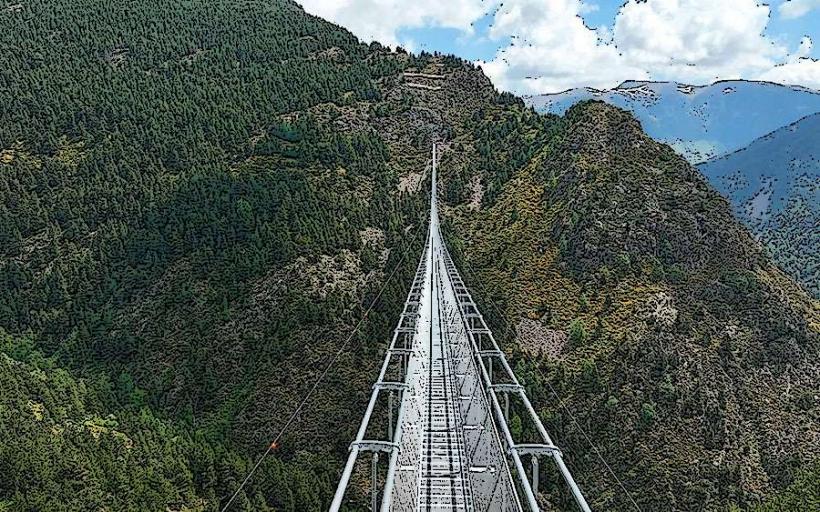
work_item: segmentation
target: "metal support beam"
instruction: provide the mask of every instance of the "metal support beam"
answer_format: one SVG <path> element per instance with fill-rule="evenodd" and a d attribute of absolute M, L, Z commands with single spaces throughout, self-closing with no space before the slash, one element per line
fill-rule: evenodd
<path fill-rule="evenodd" d="M 539 490 L 538 492 L 539 484 L 539 461 L 537 455 L 533 454 L 532 457 L 532 486 L 533 492 L 537 497 Z"/>
<path fill-rule="evenodd" d="M 408 389 L 408 385 L 406 383 L 402 382 L 381 381 L 374 384 L 374 389 L 394 391 L 404 391 Z"/>
<path fill-rule="evenodd" d="M 390 453 L 397 449 L 398 447 L 396 443 L 388 441 L 368 440 L 361 441 L 354 441 L 351 445 L 351 449 L 355 448 L 360 451 L 371 452 L 383 452 Z"/>
<path fill-rule="evenodd" d="M 371 487 L 371 505 L 372 503 L 371 512 L 378 512 L 378 489 L 377 485 L 378 471 L 378 467 L 379 455 L 377 451 L 375 451 L 372 456 Z"/>
<path fill-rule="evenodd" d="M 390 390 L 388 393 L 388 438 L 393 440 L 393 403 L 394 391 Z"/>
<path fill-rule="evenodd" d="M 521 455 L 548 455 L 546 456 L 562 455 L 560 450 L 556 445 L 540 444 L 517 444 L 510 447 L 510 451 L 515 451 Z"/>

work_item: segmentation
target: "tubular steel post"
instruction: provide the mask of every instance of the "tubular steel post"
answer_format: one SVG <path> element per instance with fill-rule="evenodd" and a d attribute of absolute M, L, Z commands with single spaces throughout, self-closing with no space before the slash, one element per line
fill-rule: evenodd
<path fill-rule="evenodd" d="M 371 489 L 372 497 L 371 501 L 372 505 L 371 512 L 377 512 L 378 500 L 377 473 L 379 456 L 378 451 L 374 451 L 372 458 L 372 469 L 371 473 L 372 481 Z"/>
<path fill-rule="evenodd" d="M 504 392 L 504 403 L 505 401 L 504 416 L 506 421 L 509 421 L 509 409 L 510 405 L 509 394 L 508 392 Z"/>
<path fill-rule="evenodd" d="M 393 440 L 393 396 L 394 394 L 393 390 L 389 390 L 388 397 L 388 439 Z"/>
<path fill-rule="evenodd" d="M 539 482 L 539 462 L 537 454 L 532 454 L 532 483 L 533 493 L 537 496 L 538 492 Z"/>

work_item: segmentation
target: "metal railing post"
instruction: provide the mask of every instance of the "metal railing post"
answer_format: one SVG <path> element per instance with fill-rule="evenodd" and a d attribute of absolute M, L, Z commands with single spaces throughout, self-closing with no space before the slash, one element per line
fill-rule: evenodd
<path fill-rule="evenodd" d="M 388 439 L 393 440 L 393 398 L 394 394 L 393 390 L 389 390 L 388 397 Z"/>
<path fill-rule="evenodd" d="M 504 392 L 504 399 L 505 405 L 504 412 L 505 420 L 509 422 L 509 409 L 510 405 L 509 394 L 508 392 Z"/>
<path fill-rule="evenodd" d="M 537 454 L 532 454 L 532 483 L 533 493 L 537 496 L 538 492 L 539 482 L 539 462 Z"/>
<path fill-rule="evenodd" d="M 371 473 L 372 479 L 371 491 L 372 495 L 372 512 L 377 512 L 378 502 L 378 494 L 377 479 L 378 475 L 377 473 L 378 467 L 379 453 L 374 450 L 372 458 L 372 469 Z"/>

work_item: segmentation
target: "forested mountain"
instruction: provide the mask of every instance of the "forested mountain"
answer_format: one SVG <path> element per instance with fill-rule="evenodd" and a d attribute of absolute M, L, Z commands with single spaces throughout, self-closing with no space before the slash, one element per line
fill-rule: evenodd
<path fill-rule="evenodd" d="M 496 157 L 508 179 L 492 197 L 481 196 L 487 178 L 499 174 L 494 170 L 469 179 L 475 167 L 465 164 L 458 152 L 445 153 L 441 180 L 475 183 L 460 195 L 451 193 L 447 230 L 469 284 L 478 291 L 483 311 L 491 313 L 521 376 L 548 429 L 561 441 L 571 468 L 590 497 L 593 510 L 628 510 L 634 507 L 587 440 L 588 436 L 643 510 L 748 510 L 795 482 L 768 510 L 808 510 L 819 502 L 816 487 L 809 483 L 817 479 L 819 405 L 815 387 L 820 377 L 820 306 L 767 259 L 761 248 L 732 215 L 730 204 L 708 185 L 699 172 L 668 147 L 651 140 L 628 113 L 598 102 L 578 104 L 552 123 L 547 141 L 514 162 L 508 158 L 509 140 L 522 133 L 534 140 L 531 126 L 510 127 L 511 117 L 485 114 L 477 129 L 493 133 L 469 149 Z M 544 502 L 560 509 L 560 498 L 546 493 Z"/>
<path fill-rule="evenodd" d="M 780 265 L 815 295 L 820 298 L 820 114 L 814 114 L 757 140 L 745 148 L 720 158 L 713 159 L 698 166 L 705 176 L 732 202 L 737 216 L 746 222 Z"/>
<path fill-rule="evenodd" d="M 234 510 L 315 511 L 327 506 L 420 253 L 427 210 L 426 169 L 431 141 L 443 142 L 442 186 L 448 235 L 486 312 L 494 314 L 500 337 L 506 320 L 515 327 L 506 344 L 533 397 L 597 510 L 625 510 L 628 503 L 544 384 L 551 382 L 645 510 L 719 510 L 732 503 L 750 509 L 768 492 L 792 490 L 779 503 L 799 503 L 817 453 L 818 305 L 771 265 L 752 238 L 732 219 L 728 205 L 667 147 L 648 140 L 629 114 L 593 103 L 576 108 L 566 118 L 537 114 L 509 95 L 498 94 L 480 70 L 455 58 L 397 52 L 360 43 L 347 31 L 306 14 L 292 1 L 193 0 L 179 3 L 150 0 L 120 4 L 94 0 L 33 0 L 0 10 L 0 145 L 0 493 L 0 510 L 219 510 L 394 270 L 396 274 L 323 385 L 234 504 Z M 403 71 L 444 74 L 431 88 L 410 87 Z M 564 498 L 546 481 L 543 501 L 560 504 Z"/>
<path fill-rule="evenodd" d="M 384 347 L 411 280 L 423 242 L 428 203 L 424 179 L 431 141 L 460 131 L 471 111 L 487 106 L 521 102 L 496 93 L 485 77 L 460 60 L 391 52 L 377 44 L 363 45 L 345 30 L 307 15 L 293 1 L 145 1 L 115 5 L 99 0 L 28 1 L 0 11 L 0 116 L 0 316 L 3 392 L 0 413 L 0 510 L 218 510 L 277 432 L 394 269 L 396 275 L 316 395 L 234 505 L 234 510 L 306 511 L 324 509 L 335 487 L 338 470 L 365 404 Z M 452 75 L 454 86 L 436 95 L 406 86 L 401 71 L 433 69 Z"/>
<path fill-rule="evenodd" d="M 539 111 L 561 115 L 578 102 L 593 99 L 603 101 L 631 112 L 641 123 L 642 128 L 656 140 L 667 143 L 701 170 L 713 185 L 732 202 L 738 215 L 770 251 L 776 262 L 817 297 L 817 235 L 817 146 L 820 92 L 799 87 L 740 80 L 719 82 L 706 86 L 694 86 L 669 82 L 625 82 L 613 90 L 574 89 L 563 93 L 530 97 L 525 100 Z"/>
<path fill-rule="evenodd" d="M 28 1 L 0 12 L 0 151 L 0 326 L 3 330 L 2 405 L 0 417 L 0 510 L 215 510 L 244 476 L 253 457 L 268 444 L 329 353 L 344 339 L 392 268 L 401 267 L 330 382 L 318 395 L 283 442 L 279 461 L 267 462 L 235 509 L 317 510 L 333 491 L 336 465 L 355 429 L 349 413 L 365 401 L 377 355 L 404 295 L 421 243 L 426 202 L 422 196 L 400 191 L 400 179 L 423 168 L 429 139 L 394 136 L 403 118 L 415 115 L 414 98 L 396 85 L 401 69 L 422 66 L 426 60 L 363 45 L 346 31 L 306 14 L 292 2 L 148 1 L 115 5 L 102 1 Z M 336 427 L 319 431 L 319 416 Z"/>

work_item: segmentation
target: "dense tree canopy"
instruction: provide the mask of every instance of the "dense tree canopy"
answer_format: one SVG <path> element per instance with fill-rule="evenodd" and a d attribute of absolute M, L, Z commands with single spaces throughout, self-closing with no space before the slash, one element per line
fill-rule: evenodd
<path fill-rule="evenodd" d="M 0 310 L 3 394 L 0 510 L 110 510 L 215 509 L 235 487 L 258 449 L 266 443 L 328 349 L 347 333 L 390 269 L 401 263 L 401 270 L 357 340 L 350 357 L 369 369 L 368 354 L 381 344 L 416 258 L 401 259 L 423 219 L 423 198 L 397 193 L 398 169 L 383 138 L 370 126 L 345 131 L 331 122 L 346 106 L 378 107 L 382 95 L 380 81 L 415 63 L 416 56 L 400 58 L 378 45 L 362 45 L 349 32 L 307 15 L 292 2 L 199 1 L 169 2 L 153 0 L 112 4 L 101 0 L 28 1 L 0 11 Z M 353 424 L 329 436 L 290 443 L 279 460 L 271 460 L 238 504 L 246 509 L 316 510 L 334 489 L 328 463 L 299 448 L 312 443 L 343 453 Z M 317 398 L 324 408 L 347 414 L 341 404 L 369 386 L 366 371 L 358 384 Z M 292 384 L 278 378 L 298 361 Z M 333 282 L 333 272 L 350 274 Z"/>

